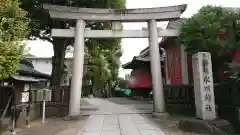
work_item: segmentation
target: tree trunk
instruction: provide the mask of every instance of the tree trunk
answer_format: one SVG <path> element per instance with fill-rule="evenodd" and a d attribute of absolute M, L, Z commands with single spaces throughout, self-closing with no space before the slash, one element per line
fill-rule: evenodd
<path fill-rule="evenodd" d="M 91 77 L 91 80 L 92 84 L 91 82 L 92 87 L 90 89 L 90 94 L 96 95 L 95 94 L 95 87 L 94 82 L 95 84 L 94 79 L 95 78 Z"/>
<path fill-rule="evenodd" d="M 108 84 L 109 97 L 112 97 L 112 83 L 109 79 Z"/>
<path fill-rule="evenodd" d="M 60 87 L 62 75 L 63 74 L 64 64 L 65 54 L 66 46 L 67 46 L 65 41 L 67 40 L 65 39 L 60 39 L 56 38 L 58 39 L 54 39 L 53 43 L 54 55 L 52 61 L 52 72 L 51 85 L 53 89 L 53 101 L 60 101 L 61 99 L 61 87 Z"/>
<path fill-rule="evenodd" d="M 113 97 L 117 96 L 115 94 L 115 90 L 118 85 L 117 82 L 116 85 L 115 83 L 113 87 L 112 85 L 111 92 Z"/>

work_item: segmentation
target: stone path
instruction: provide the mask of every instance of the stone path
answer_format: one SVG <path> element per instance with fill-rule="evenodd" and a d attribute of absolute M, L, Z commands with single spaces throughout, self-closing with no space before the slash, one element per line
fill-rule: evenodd
<path fill-rule="evenodd" d="M 113 102 L 108 101 L 108 100 L 101 99 L 95 98 L 97 99 L 89 99 L 85 98 L 84 101 L 92 105 L 90 106 L 94 106 L 98 109 L 97 110 L 89 111 L 81 111 L 82 113 L 82 115 L 99 115 L 122 114 L 148 114 L 152 113 L 152 109 L 146 108 L 148 109 L 144 109 L 134 108 L 135 107 L 119 104 L 117 104 Z M 123 97 L 121 100 L 125 100 Z"/>
<path fill-rule="evenodd" d="M 87 99 L 85 100 L 91 104 L 92 104 L 98 108 L 98 111 L 97 111 L 90 116 L 87 123 L 83 129 L 78 135 L 165 135 L 165 133 L 152 123 L 139 112 L 139 110 L 134 110 L 123 105 L 116 104 L 107 100 L 99 99 Z"/>

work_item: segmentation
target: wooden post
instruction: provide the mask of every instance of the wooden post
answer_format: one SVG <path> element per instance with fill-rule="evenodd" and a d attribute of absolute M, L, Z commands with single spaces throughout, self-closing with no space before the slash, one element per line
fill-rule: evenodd
<path fill-rule="evenodd" d="M 43 107 L 42 112 L 42 123 L 45 123 L 45 105 L 46 101 L 44 99 L 43 102 L 42 109 Z"/>
<path fill-rule="evenodd" d="M 31 99 L 32 101 L 31 94 L 31 84 L 29 84 L 29 91 L 28 89 L 29 93 L 29 98 L 27 110 L 27 117 L 26 124 L 29 129 L 30 127 L 30 115 L 29 117 L 31 106 Z"/>

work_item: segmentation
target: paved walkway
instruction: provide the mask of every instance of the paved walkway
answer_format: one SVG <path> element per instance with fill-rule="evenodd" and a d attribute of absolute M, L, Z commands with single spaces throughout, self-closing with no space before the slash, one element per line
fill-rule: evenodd
<path fill-rule="evenodd" d="M 131 106 L 132 105 L 120 104 L 118 100 L 126 100 L 123 98 L 115 98 L 115 100 L 114 101 L 110 101 L 113 99 L 106 100 L 108 99 L 97 99 L 99 98 L 91 99 L 85 98 L 84 101 L 87 102 L 96 108 L 97 108 L 97 110 L 87 111 L 82 110 L 82 115 L 99 115 L 122 114 L 147 114 L 152 113 L 152 108 L 149 108 L 149 104 L 146 106 L 143 104 L 140 105 L 144 107 L 142 108 L 139 107 L 135 108 L 137 105 Z"/>
<path fill-rule="evenodd" d="M 98 108 L 98 111 L 94 112 L 89 118 L 87 123 L 83 129 L 78 135 L 165 135 L 165 133 L 152 123 L 146 118 L 142 115 L 140 114 L 147 110 L 145 110 L 139 111 L 141 110 L 135 110 L 124 105 L 114 103 L 107 100 L 99 99 L 85 99 L 86 101 L 95 106 Z"/>

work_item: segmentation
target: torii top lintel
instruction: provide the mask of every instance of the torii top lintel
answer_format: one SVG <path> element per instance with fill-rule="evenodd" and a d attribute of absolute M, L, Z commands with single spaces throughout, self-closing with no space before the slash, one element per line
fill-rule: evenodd
<path fill-rule="evenodd" d="M 104 9 L 88 8 L 84 8 L 72 7 L 53 5 L 45 4 L 43 5 L 44 9 L 49 10 L 50 16 L 51 18 L 60 19 L 71 19 L 69 20 L 76 19 L 82 19 L 92 21 L 111 21 L 132 22 L 144 22 L 148 20 L 154 19 L 158 21 L 165 21 L 174 20 L 180 18 L 181 14 L 186 10 L 187 6 L 186 4 L 173 6 L 164 7 L 150 8 L 127 9 Z"/>

